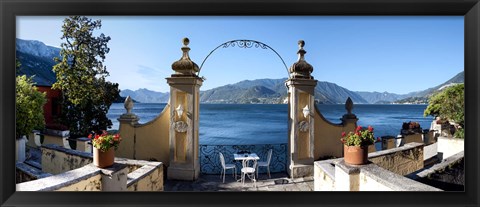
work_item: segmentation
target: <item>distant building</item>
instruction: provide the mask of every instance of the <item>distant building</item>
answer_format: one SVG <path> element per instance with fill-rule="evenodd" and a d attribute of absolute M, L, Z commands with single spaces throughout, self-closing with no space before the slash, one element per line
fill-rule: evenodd
<path fill-rule="evenodd" d="M 62 92 L 60 90 L 56 89 L 52 89 L 52 85 L 48 86 L 36 85 L 38 91 L 47 93 L 46 94 L 47 101 L 44 107 L 44 113 L 45 123 L 48 124 L 53 124 L 55 119 L 59 117 L 61 110 L 60 104 L 60 100 Z"/>

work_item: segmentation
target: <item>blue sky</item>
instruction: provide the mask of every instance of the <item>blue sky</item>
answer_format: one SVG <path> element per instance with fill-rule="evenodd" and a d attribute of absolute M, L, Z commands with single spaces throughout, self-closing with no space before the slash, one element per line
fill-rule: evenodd
<path fill-rule="evenodd" d="M 102 28 L 98 32 L 111 37 L 109 44 L 110 50 L 104 63 L 111 75 L 106 79 L 119 83 L 121 89 L 131 89 L 146 88 L 157 91 L 166 92 L 170 90 L 165 78 L 172 74 L 171 64 L 181 57 L 182 38 L 186 37 L 190 39 L 190 58 L 199 65 L 214 48 L 227 41 L 238 39 L 248 39 L 263 42 L 277 51 L 289 67 L 297 60 L 298 40 L 305 40 L 306 59 L 314 68 L 313 76 L 318 80 L 332 82 L 353 91 L 385 91 L 402 94 L 425 89 L 441 84 L 464 69 L 464 37 L 463 16 L 411 16 L 407 17 L 383 16 L 283 16 L 260 17 L 256 16 L 218 17 L 212 16 L 166 16 L 132 17 L 93 16 L 89 18 L 102 19 Z M 283 78 L 288 76 L 285 66 L 275 53 L 269 50 L 254 48 L 247 49 L 235 47 L 217 49 L 207 60 L 203 66 L 200 75 L 207 78 L 200 90 L 204 90 L 245 80 L 265 78 Z M 48 45 L 59 47 L 61 43 L 61 27 L 64 17 L 41 17 L 17 16 L 17 38 L 29 40 L 39 40 Z"/>

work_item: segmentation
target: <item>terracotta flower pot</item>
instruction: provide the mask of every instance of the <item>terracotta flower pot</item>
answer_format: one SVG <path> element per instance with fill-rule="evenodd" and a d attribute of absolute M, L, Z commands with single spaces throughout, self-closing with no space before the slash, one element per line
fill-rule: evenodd
<path fill-rule="evenodd" d="M 112 166 L 114 162 L 114 157 L 115 157 L 114 153 L 114 149 L 113 147 L 108 150 L 109 151 L 103 152 L 101 150 L 94 147 L 93 150 L 93 161 L 94 165 L 100 168 L 106 168 Z"/>
<path fill-rule="evenodd" d="M 357 165 L 361 165 L 369 163 L 368 162 L 368 146 L 350 146 L 344 145 L 344 159 L 347 164 Z"/>

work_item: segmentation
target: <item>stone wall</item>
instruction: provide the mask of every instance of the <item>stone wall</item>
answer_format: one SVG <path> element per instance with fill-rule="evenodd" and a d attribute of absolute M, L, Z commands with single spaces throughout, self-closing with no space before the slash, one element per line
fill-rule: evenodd
<path fill-rule="evenodd" d="M 396 148 L 387 150 L 384 150 L 372 153 L 369 154 L 369 160 L 379 166 L 385 169 L 401 175 L 406 175 L 416 171 L 424 167 L 423 143 L 408 143 L 401 147 Z"/>
<path fill-rule="evenodd" d="M 130 122 L 124 122 L 120 121 L 119 132 L 123 140 L 116 153 L 118 156 L 132 159 L 151 160 L 159 161 L 168 166 L 170 161 L 169 152 L 170 152 L 169 145 L 169 136 L 170 104 L 167 104 L 161 113 L 154 119 L 144 124 L 138 124 Z"/>
<path fill-rule="evenodd" d="M 414 173 L 408 176 L 418 181 L 444 190 L 455 191 L 465 191 L 465 180 L 464 153 L 463 151 L 449 157 L 442 162 L 436 164 L 429 168 L 418 173 Z"/>
<path fill-rule="evenodd" d="M 16 190 L 19 191 L 84 191 L 100 191 L 102 187 L 101 184 L 101 170 L 92 165 L 88 165 L 83 167 L 73 170 L 44 178 L 22 183 L 16 185 Z"/>
<path fill-rule="evenodd" d="M 464 139 L 453 138 L 443 137 L 438 137 L 438 152 L 440 155 L 441 159 L 445 159 L 462 151 L 464 151 Z"/>
<path fill-rule="evenodd" d="M 107 191 L 122 191 L 126 190 L 131 191 L 163 191 L 164 179 L 164 168 L 163 163 L 140 160 L 134 160 L 116 157 L 114 166 L 106 169 L 101 169 L 96 167 L 92 164 L 92 157 L 90 153 L 67 149 L 54 145 L 42 146 L 42 168 L 49 173 L 42 174 L 44 178 L 18 184 L 16 190 L 35 191 L 92 191 L 96 190 Z M 28 170 L 22 170 L 22 173 L 16 176 L 21 176 L 24 181 L 30 180 L 27 176 Z M 120 184 L 114 183 L 119 181 Z M 17 170 L 19 169 L 17 164 Z"/>
<path fill-rule="evenodd" d="M 423 168 L 423 143 L 409 143 L 402 147 L 371 153 L 369 155 L 370 164 L 356 166 L 345 164 L 342 158 L 319 161 L 314 163 L 314 190 L 317 191 L 438 191 L 439 189 L 423 184 L 407 178 L 403 176 L 410 172 L 419 170 Z"/>
<path fill-rule="evenodd" d="M 316 159 L 327 156 L 343 157 L 343 144 L 340 140 L 342 132 L 354 131 L 356 127 L 356 122 L 347 122 L 336 124 L 332 123 L 324 118 L 319 109 L 315 105 L 315 112 L 314 119 L 315 117 L 314 125 L 315 123 L 314 136 L 314 158 Z"/>
<path fill-rule="evenodd" d="M 35 180 L 51 176 L 53 174 L 47 173 L 45 173 L 38 169 L 27 164 L 21 162 L 17 162 L 16 165 L 16 183 L 26 182 L 28 181 Z"/>
<path fill-rule="evenodd" d="M 42 171 L 48 173 L 54 174 L 58 174 L 79 168 L 80 168 L 93 162 L 91 153 L 83 152 L 74 150 L 66 149 L 57 145 L 48 144 L 41 147 L 42 155 L 42 162 L 41 160 L 42 167 Z"/>

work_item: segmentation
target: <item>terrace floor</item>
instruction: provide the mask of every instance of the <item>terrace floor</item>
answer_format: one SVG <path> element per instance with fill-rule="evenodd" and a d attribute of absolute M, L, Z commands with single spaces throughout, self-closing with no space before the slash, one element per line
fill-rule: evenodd
<path fill-rule="evenodd" d="M 195 181 L 165 180 L 164 191 L 313 191 L 314 187 L 313 177 L 290 179 L 286 173 L 272 173 L 270 180 L 267 174 L 260 174 L 255 188 L 252 181 L 247 178 L 245 182 L 245 186 L 240 182 L 233 178 L 232 174 L 227 174 L 225 178 L 225 183 L 222 183 L 222 178 L 218 175 L 209 175 L 201 174 L 199 178 Z M 238 180 L 240 178 L 238 174 L 237 176 Z"/>

